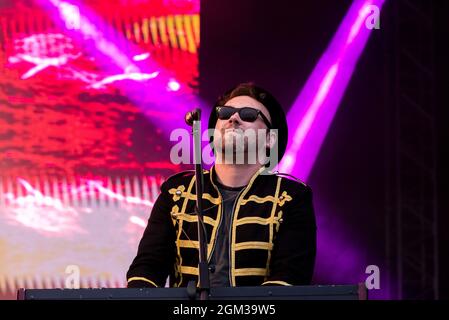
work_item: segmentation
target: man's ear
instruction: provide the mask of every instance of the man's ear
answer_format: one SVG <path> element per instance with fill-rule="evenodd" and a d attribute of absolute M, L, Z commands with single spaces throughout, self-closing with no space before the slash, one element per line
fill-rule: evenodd
<path fill-rule="evenodd" d="M 267 134 L 267 138 L 266 142 L 267 148 L 271 149 L 275 144 L 277 140 L 277 130 L 269 130 L 269 132 Z"/>

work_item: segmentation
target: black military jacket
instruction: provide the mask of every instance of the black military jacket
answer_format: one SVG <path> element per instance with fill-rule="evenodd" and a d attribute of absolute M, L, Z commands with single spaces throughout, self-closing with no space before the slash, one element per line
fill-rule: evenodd
<path fill-rule="evenodd" d="M 298 180 L 289 178 L 280 174 L 270 174 L 262 167 L 251 179 L 247 186 L 240 192 L 236 199 L 231 220 L 231 233 L 229 246 L 229 278 L 232 286 L 283 285 L 305 285 L 310 283 L 313 273 L 316 251 L 316 228 L 311 189 Z M 162 184 L 160 194 L 153 207 L 149 221 L 138 248 L 138 252 L 127 273 L 128 287 L 164 286 L 169 274 L 171 287 L 186 286 L 190 280 L 198 281 L 198 244 L 197 217 L 194 212 L 196 200 L 194 171 L 186 171 L 171 177 Z M 204 170 L 203 214 L 208 243 L 207 256 L 209 260 L 215 247 L 216 233 L 222 219 L 222 199 L 215 183 L 216 174 L 213 166 L 210 171 Z"/>

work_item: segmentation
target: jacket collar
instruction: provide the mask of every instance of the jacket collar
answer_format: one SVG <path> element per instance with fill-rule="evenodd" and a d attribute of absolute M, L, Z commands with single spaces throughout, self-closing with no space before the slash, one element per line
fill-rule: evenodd
<path fill-rule="evenodd" d="M 266 167 L 263 166 L 257 170 L 250 179 L 249 183 L 241 190 L 245 193 L 247 193 L 250 189 L 254 183 L 257 178 L 259 177 L 262 172 L 266 171 Z M 213 165 L 210 169 L 209 180 L 213 187 L 219 195 L 219 193 L 218 188 L 216 183 L 215 182 L 217 178 L 216 170 L 215 169 L 215 165 Z"/>

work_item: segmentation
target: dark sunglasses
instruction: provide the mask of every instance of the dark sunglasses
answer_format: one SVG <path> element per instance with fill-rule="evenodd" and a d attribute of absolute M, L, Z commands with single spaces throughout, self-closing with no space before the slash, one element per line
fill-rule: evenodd
<path fill-rule="evenodd" d="M 236 108 L 229 106 L 217 106 L 216 111 L 217 115 L 220 120 L 228 120 L 233 114 L 237 112 L 242 120 L 246 122 L 252 122 L 256 121 L 257 117 L 260 115 L 262 119 L 268 128 L 271 128 L 271 124 L 267 118 L 260 110 L 250 107 Z"/>

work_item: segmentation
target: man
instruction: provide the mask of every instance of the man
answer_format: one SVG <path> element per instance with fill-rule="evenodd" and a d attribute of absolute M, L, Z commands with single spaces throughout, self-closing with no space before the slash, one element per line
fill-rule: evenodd
<path fill-rule="evenodd" d="M 224 286 L 291 285 L 308 285 L 312 280 L 316 251 L 316 228 L 311 189 L 300 181 L 280 174 L 270 174 L 266 169 L 268 155 L 261 161 L 251 161 L 251 147 L 255 144 L 270 154 L 276 145 L 280 161 L 286 149 L 288 132 L 285 115 L 280 105 L 269 92 L 250 83 L 238 85 L 219 98 L 209 118 L 209 129 L 215 129 L 211 141 L 216 158 L 215 166 L 204 172 L 203 212 L 207 243 L 207 257 L 209 266 L 211 287 Z M 127 273 L 128 287 L 164 287 L 168 275 L 171 287 L 187 286 L 188 281 L 198 281 L 198 250 L 197 217 L 195 213 L 195 173 L 188 171 L 170 177 L 161 185 L 161 193 L 154 205 L 148 224 L 138 248 L 138 252 Z M 230 149 L 233 156 L 244 155 L 244 161 L 225 161 Z M 251 131 L 264 132 L 263 140 L 259 134 L 255 140 L 247 138 L 244 134 Z M 237 145 L 238 139 L 245 143 Z"/>

